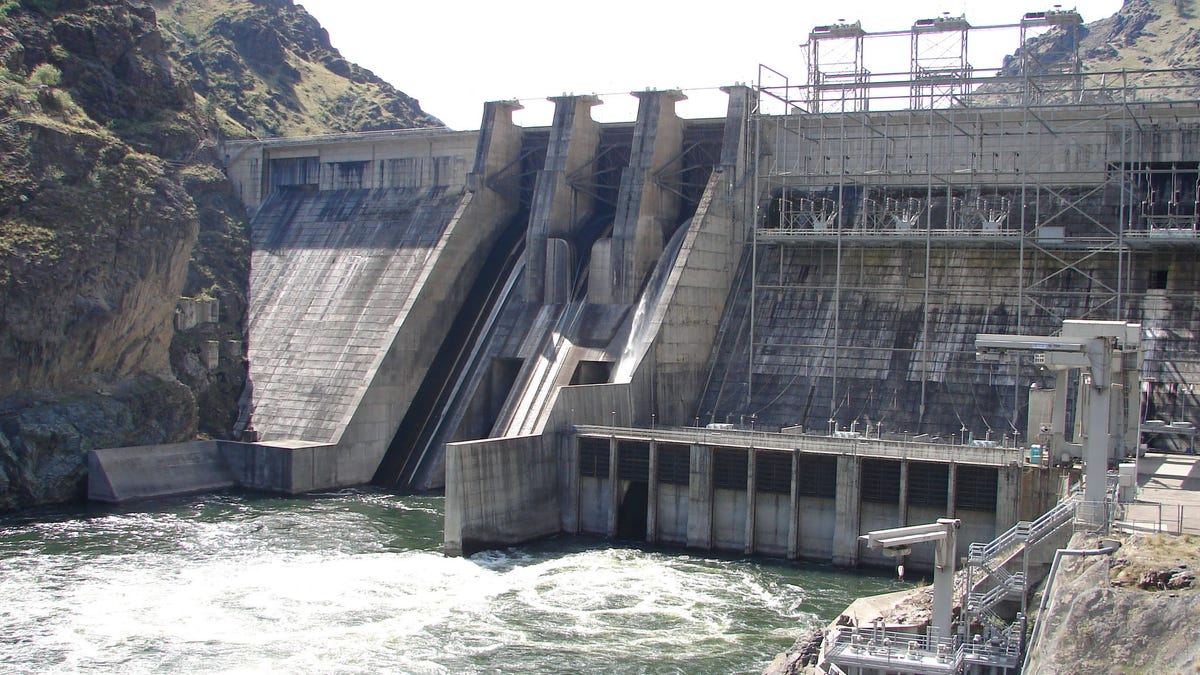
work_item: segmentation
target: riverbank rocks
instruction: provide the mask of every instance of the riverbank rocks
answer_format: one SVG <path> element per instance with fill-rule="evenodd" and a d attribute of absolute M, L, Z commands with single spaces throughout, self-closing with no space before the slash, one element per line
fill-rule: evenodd
<path fill-rule="evenodd" d="M 820 628 L 813 628 L 801 635 L 793 645 L 786 652 L 779 654 L 764 672 L 764 675 L 805 675 L 816 672 L 814 668 L 817 664 L 824 637 L 824 631 Z"/>
<path fill-rule="evenodd" d="M 95 393 L 61 398 L 46 394 L 39 400 L 8 401 L 0 406 L 0 512 L 51 503 L 71 501 L 82 497 L 86 482 L 86 452 L 92 449 L 177 442 L 193 438 L 196 433 L 196 406 L 190 390 L 179 382 L 143 377 L 118 383 Z"/>

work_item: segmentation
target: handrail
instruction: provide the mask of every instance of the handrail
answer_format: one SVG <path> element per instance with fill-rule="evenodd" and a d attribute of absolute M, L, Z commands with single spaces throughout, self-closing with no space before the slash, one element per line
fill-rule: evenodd
<path fill-rule="evenodd" d="M 1026 545 L 1031 545 L 1041 540 L 1045 535 L 1054 530 L 1063 523 L 1071 519 L 1075 514 L 1078 503 L 1076 496 L 1069 496 L 1030 524 L 1029 540 Z"/>
<path fill-rule="evenodd" d="M 990 610 L 994 606 L 1007 599 L 1013 594 L 1024 590 L 1024 576 L 1022 572 L 1006 577 L 1002 582 L 983 593 L 973 592 L 968 595 L 968 603 L 979 612 Z"/>
<path fill-rule="evenodd" d="M 984 565 L 999 553 L 1009 548 L 1018 538 L 1020 522 L 988 543 L 972 542 L 969 547 L 969 560 L 971 564 Z"/>
<path fill-rule="evenodd" d="M 570 429 L 580 436 L 615 437 L 626 440 L 669 442 L 715 446 L 752 447 L 762 450 L 795 451 L 818 454 L 849 455 L 906 459 L 922 461 L 944 461 L 950 448 L 957 463 L 991 466 L 1009 466 L 1019 451 L 1013 448 L 995 447 L 981 447 L 947 444 L 922 443 L 915 441 L 883 441 L 867 437 L 843 438 L 827 436 L 788 434 L 771 431 L 727 429 L 712 429 L 700 427 L 659 427 L 652 429 L 597 425 L 575 425 Z"/>
<path fill-rule="evenodd" d="M 956 637 L 932 639 L 926 635 L 876 628 L 840 626 L 832 634 L 831 647 L 826 651 L 824 667 L 841 667 L 835 661 L 839 659 L 851 665 L 871 667 L 877 664 L 880 669 L 889 670 L 888 666 L 903 663 L 913 664 L 923 662 L 923 670 L 940 673 L 956 673 L 965 660 L 984 661 L 992 665 L 1015 667 L 1019 656 L 1019 640 L 1014 640 L 1011 629 L 1008 638 L 993 642 L 962 642 Z"/>

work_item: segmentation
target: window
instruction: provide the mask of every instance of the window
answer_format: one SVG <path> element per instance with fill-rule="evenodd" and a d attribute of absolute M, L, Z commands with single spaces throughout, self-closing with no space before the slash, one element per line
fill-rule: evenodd
<path fill-rule="evenodd" d="M 756 468 L 755 483 L 757 492 L 780 494 L 791 494 L 791 479 L 792 457 L 790 453 L 776 452 L 761 452 L 756 453 Z"/>
<path fill-rule="evenodd" d="M 609 439 L 599 438 L 581 437 L 579 441 L 580 463 L 580 475 L 586 477 L 609 478 Z"/>
<path fill-rule="evenodd" d="M 837 460 L 835 456 L 817 455 L 801 455 L 799 459 L 800 465 L 799 470 L 800 474 L 797 489 L 799 496 L 810 496 L 826 498 L 835 498 L 837 481 Z"/>
<path fill-rule="evenodd" d="M 944 508 L 947 502 L 949 465 L 917 462 L 910 462 L 908 470 L 908 504 L 913 505 L 930 506 Z"/>
<path fill-rule="evenodd" d="M 998 474 L 996 468 L 965 465 L 958 465 L 957 471 L 955 504 L 957 508 L 972 510 L 995 511 L 998 486 Z"/>
<path fill-rule="evenodd" d="M 719 488 L 739 490 L 745 490 L 747 485 L 748 452 L 743 449 L 719 448 L 714 450 L 714 467 L 713 484 L 715 488 Z"/>
<path fill-rule="evenodd" d="M 901 467 L 899 461 L 865 459 L 862 465 L 861 488 L 862 501 L 867 502 L 895 504 L 899 504 L 899 495 Z"/>
<path fill-rule="evenodd" d="M 618 478 L 622 480 L 649 482 L 649 443 L 644 441 L 619 441 L 618 446 Z"/>
<path fill-rule="evenodd" d="M 658 448 L 658 464 L 657 479 L 660 484 L 689 485 L 691 448 L 687 445 L 673 444 L 661 444 Z"/>

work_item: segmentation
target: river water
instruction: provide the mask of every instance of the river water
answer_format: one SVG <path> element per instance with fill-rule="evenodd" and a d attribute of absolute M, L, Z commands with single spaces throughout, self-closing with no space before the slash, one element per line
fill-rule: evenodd
<path fill-rule="evenodd" d="M 464 673 L 757 673 L 805 629 L 828 622 L 856 596 L 900 589 L 898 583 L 882 577 L 847 574 L 830 567 L 753 560 L 703 558 L 681 552 L 614 547 L 602 540 L 565 538 L 458 559 L 441 556 L 442 500 L 357 491 L 303 499 L 227 494 L 148 504 L 134 509 L 94 508 L 36 512 L 0 519 L 0 672 L 242 673 L 351 672 Z"/>

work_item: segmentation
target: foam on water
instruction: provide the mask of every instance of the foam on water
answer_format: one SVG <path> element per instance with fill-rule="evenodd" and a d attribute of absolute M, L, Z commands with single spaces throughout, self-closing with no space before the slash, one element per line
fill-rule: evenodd
<path fill-rule="evenodd" d="M 375 494 L 344 494 L 320 499 L 292 500 L 225 496 L 161 505 L 155 510 L 82 514 L 49 514 L 0 524 L 0 672 L 371 672 L 452 673 L 475 672 L 756 672 L 803 629 L 821 623 L 860 592 L 891 589 L 891 581 L 836 573 L 830 570 L 609 547 L 605 543 L 562 540 L 457 559 L 440 555 L 440 501 Z"/>

